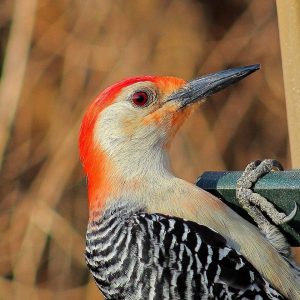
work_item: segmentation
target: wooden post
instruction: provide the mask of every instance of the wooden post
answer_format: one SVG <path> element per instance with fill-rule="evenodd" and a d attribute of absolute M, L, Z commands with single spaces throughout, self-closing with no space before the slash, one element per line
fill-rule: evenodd
<path fill-rule="evenodd" d="M 281 49 L 283 71 L 285 91 L 287 112 L 289 133 L 292 164 L 293 168 L 300 168 L 300 0 L 276 0 L 277 6 L 279 29 Z"/>
<path fill-rule="evenodd" d="M 282 61 L 284 81 L 287 111 L 289 134 L 292 164 L 293 168 L 300 168 L 300 70 L 300 0 L 276 0 L 279 27 Z M 296 248 L 295 253 L 298 263 L 300 263 L 300 248 Z"/>

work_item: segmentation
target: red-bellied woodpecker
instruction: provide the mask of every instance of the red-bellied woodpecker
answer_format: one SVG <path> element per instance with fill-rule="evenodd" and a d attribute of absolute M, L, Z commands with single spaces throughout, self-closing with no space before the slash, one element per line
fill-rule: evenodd
<path fill-rule="evenodd" d="M 83 120 L 80 133 L 80 156 L 88 179 L 89 221 L 86 238 L 86 260 L 99 288 L 108 299 L 300 299 L 300 284 L 297 277 L 285 260 L 256 228 L 238 215 L 217 198 L 192 184 L 174 176 L 169 168 L 167 150 L 173 136 L 184 121 L 202 99 L 245 77 L 259 68 L 258 64 L 252 66 L 235 68 L 204 76 L 189 82 L 173 77 L 155 77 L 149 76 L 127 79 L 112 86 L 103 91 L 88 108 Z"/>

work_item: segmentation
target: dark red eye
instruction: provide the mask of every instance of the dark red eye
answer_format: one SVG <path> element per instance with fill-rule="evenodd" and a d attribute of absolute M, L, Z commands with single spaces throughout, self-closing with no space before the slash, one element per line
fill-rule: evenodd
<path fill-rule="evenodd" d="M 148 94 L 145 92 L 140 91 L 142 92 L 137 92 L 133 94 L 132 98 L 132 102 L 137 106 L 145 106 L 148 102 Z"/>

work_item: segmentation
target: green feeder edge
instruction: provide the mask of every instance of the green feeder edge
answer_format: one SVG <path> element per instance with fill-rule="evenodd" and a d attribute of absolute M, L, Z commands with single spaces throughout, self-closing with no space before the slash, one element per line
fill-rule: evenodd
<path fill-rule="evenodd" d="M 287 239 L 291 246 L 298 247 L 300 246 L 300 170 L 290 170 L 286 171 L 271 172 L 264 176 L 255 184 L 254 191 L 268 199 L 278 210 L 289 214 L 294 208 L 294 203 L 297 202 L 298 209 L 294 218 L 289 222 L 279 227 Z M 236 198 L 236 184 L 242 173 L 241 171 L 220 172 L 206 171 L 197 180 L 196 185 L 221 199 L 240 215 L 246 219 L 253 223 L 252 219 L 247 214 L 240 206 Z"/>

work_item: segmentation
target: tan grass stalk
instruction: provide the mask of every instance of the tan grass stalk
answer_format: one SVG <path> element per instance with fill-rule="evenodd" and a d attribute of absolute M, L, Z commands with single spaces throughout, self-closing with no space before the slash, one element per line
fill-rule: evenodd
<path fill-rule="evenodd" d="M 12 24 L 6 52 L 0 85 L 0 118 L 1 122 L 0 133 L 0 169 L 3 161 L 3 156 L 10 134 L 10 129 L 13 122 L 23 85 L 24 76 L 27 64 L 29 49 L 31 44 L 33 27 L 34 27 L 35 13 L 37 2 L 37 0 L 30 0 L 26 1 L 20 0 L 16 0 L 12 20 Z"/>

